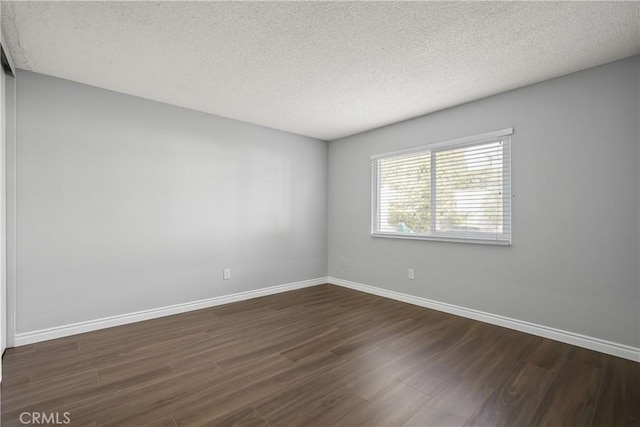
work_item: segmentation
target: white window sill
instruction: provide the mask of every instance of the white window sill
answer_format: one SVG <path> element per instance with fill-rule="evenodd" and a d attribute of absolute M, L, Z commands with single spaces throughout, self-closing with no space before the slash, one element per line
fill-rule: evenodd
<path fill-rule="evenodd" d="M 371 237 L 399 239 L 418 240 L 438 241 L 443 242 L 462 243 L 479 244 L 503 246 L 511 246 L 511 241 L 474 238 L 464 238 L 441 236 L 429 236 L 412 234 L 408 233 L 404 234 L 400 233 L 371 233 Z"/>

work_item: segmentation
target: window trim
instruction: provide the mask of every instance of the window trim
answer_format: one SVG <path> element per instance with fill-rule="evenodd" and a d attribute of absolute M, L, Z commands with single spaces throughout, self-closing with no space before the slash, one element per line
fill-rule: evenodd
<path fill-rule="evenodd" d="M 377 171 L 374 161 L 387 158 L 400 156 L 429 151 L 433 160 L 437 152 L 461 147 L 467 145 L 475 145 L 495 140 L 504 139 L 508 140 L 508 149 L 504 156 L 509 166 L 509 174 L 511 169 L 511 135 L 513 135 L 513 128 L 506 128 L 500 130 L 418 146 L 405 149 L 377 154 L 370 156 L 372 177 L 371 184 L 371 213 L 370 236 L 375 237 L 416 240 L 422 240 L 506 246 L 512 245 L 512 219 L 513 215 L 512 204 L 512 189 L 511 178 L 503 181 L 504 185 L 503 196 L 505 202 L 504 206 L 508 206 L 508 212 L 510 219 L 508 233 L 509 238 L 502 240 L 486 238 L 487 233 L 477 232 L 465 232 L 466 237 L 460 237 L 459 233 L 435 232 L 431 235 L 407 233 L 375 231 L 375 225 L 378 221 L 378 191 L 380 187 L 380 175 Z M 432 187 L 436 184 L 432 178 L 431 183 Z M 436 168 L 432 168 L 432 173 L 435 174 Z M 437 220 L 432 215 L 432 221 Z M 506 173 L 504 167 L 502 173 Z M 431 209 L 435 209 L 434 203 Z"/>

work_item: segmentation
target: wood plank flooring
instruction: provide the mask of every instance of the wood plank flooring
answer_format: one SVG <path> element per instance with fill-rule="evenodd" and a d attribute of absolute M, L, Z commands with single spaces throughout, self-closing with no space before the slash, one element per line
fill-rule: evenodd
<path fill-rule="evenodd" d="M 19 426 L 22 412 L 68 415 L 72 426 L 229 426 L 455 426 L 472 425 L 505 426 L 547 425 L 564 426 L 640 426 L 640 364 L 515 331 L 334 286 L 324 285 L 7 350 L 3 361 L 2 426 Z"/>

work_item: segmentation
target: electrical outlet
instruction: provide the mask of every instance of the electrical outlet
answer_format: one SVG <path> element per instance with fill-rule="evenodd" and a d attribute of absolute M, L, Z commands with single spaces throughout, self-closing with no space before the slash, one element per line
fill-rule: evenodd
<path fill-rule="evenodd" d="M 408 270 L 408 279 L 413 280 L 414 280 L 415 276 L 414 271 L 415 270 L 411 268 L 409 269 Z"/>
<path fill-rule="evenodd" d="M 230 280 L 231 278 L 231 270 L 229 269 L 224 269 L 223 272 L 223 280 Z"/>

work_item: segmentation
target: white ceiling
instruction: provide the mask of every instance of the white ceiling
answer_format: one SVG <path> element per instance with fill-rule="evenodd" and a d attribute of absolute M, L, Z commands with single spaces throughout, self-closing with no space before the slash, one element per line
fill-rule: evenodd
<path fill-rule="evenodd" d="M 331 140 L 640 53 L 640 2 L 246 2 L 2 2 L 2 25 L 8 46 L 17 67 L 129 94 L 317 138 Z"/>

